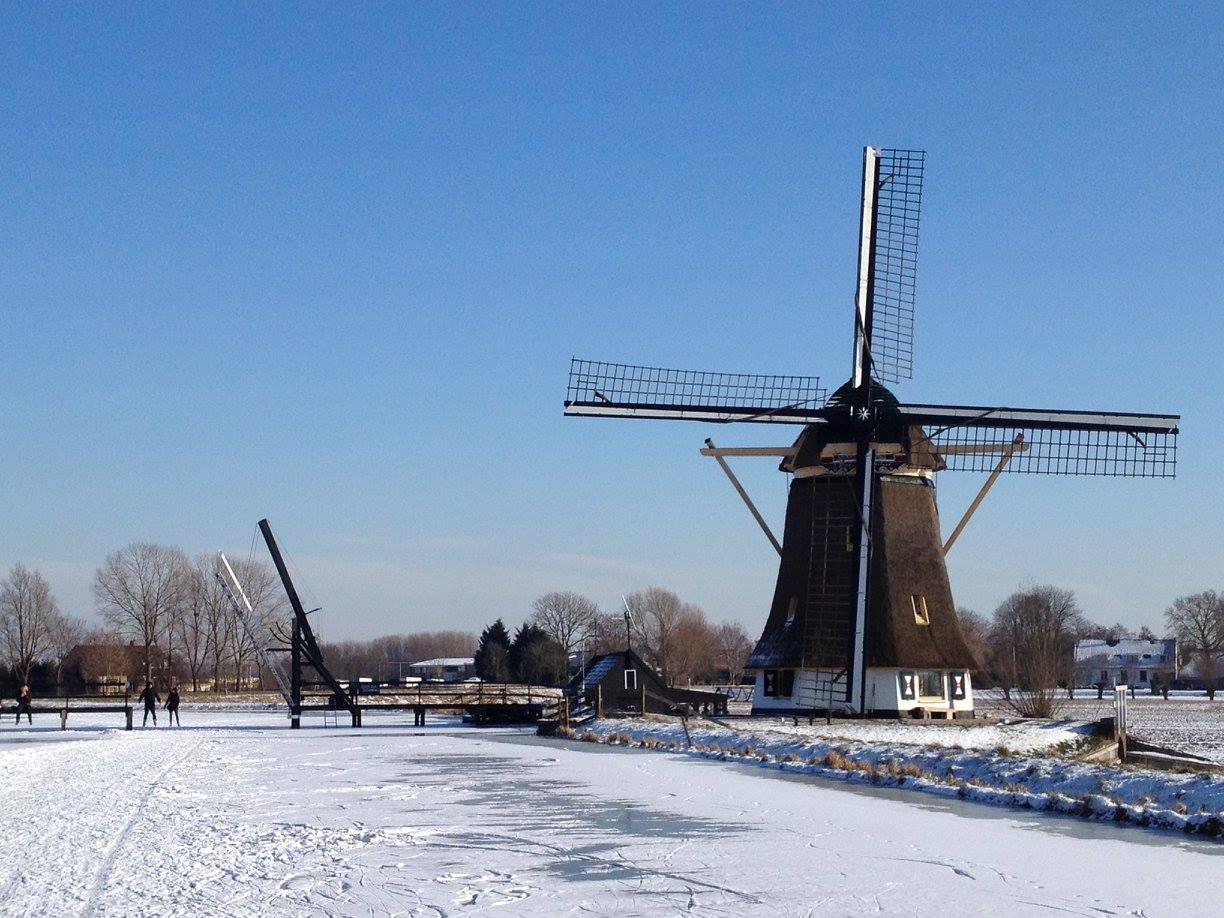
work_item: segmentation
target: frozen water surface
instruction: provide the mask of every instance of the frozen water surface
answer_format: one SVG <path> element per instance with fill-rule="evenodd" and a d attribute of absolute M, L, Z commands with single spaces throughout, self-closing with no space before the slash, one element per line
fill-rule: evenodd
<path fill-rule="evenodd" d="M 5 914 L 152 915 L 459 915 L 468 913 L 627 915 L 994 914 L 1212 915 L 1224 891 L 1224 845 L 1055 817 L 1036 816 L 883 789 L 866 789 L 688 757 L 542 739 L 514 730 L 470 730 L 451 723 L 421 728 L 399 726 L 388 716 L 371 716 L 363 730 L 313 727 L 291 733 L 276 714 L 191 714 L 182 730 L 99 730 L 60 734 L 55 723 L 33 731 L 0 726 L 0 762 L 5 784 L 0 813 L 0 908 Z"/>

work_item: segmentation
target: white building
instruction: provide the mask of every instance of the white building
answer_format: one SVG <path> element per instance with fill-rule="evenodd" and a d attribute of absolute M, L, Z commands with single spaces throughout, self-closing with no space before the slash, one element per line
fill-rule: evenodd
<path fill-rule="evenodd" d="M 1075 648 L 1076 680 L 1077 687 L 1092 687 L 1101 684 L 1108 686 L 1120 684 L 1133 685 L 1137 688 L 1150 688 L 1171 682 L 1178 677 L 1177 642 L 1175 637 L 1157 640 L 1123 639 L 1110 641 L 1103 639 L 1086 639 L 1078 641 Z"/>
<path fill-rule="evenodd" d="M 453 682 L 465 680 L 475 674 L 475 660 L 471 657 L 464 658 L 437 658 L 413 663 L 407 669 L 412 676 L 427 680 Z"/>

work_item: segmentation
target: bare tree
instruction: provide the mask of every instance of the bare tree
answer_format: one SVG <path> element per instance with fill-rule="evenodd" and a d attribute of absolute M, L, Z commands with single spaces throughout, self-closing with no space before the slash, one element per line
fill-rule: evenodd
<path fill-rule="evenodd" d="M 1051 717 L 1059 710 L 1058 683 L 1066 677 L 1069 660 L 1073 659 L 1075 638 L 1082 625 L 1082 617 L 1072 592 L 1047 585 L 1024 588 L 1014 593 L 995 610 L 992 636 L 994 653 L 1010 691 L 1008 697 L 1009 703 L 1020 714 L 1027 717 Z"/>
<path fill-rule="evenodd" d="M 1197 662 L 1200 675 L 1206 686 L 1209 699 L 1214 700 L 1216 691 L 1221 657 L 1224 653 L 1224 597 L 1215 591 L 1205 591 L 1176 599 L 1165 613 L 1167 623 L 1178 639 L 1188 656 Z"/>
<path fill-rule="evenodd" d="M 675 592 L 658 587 L 650 587 L 625 597 L 633 619 L 632 628 L 634 647 L 645 659 L 653 664 L 667 684 L 673 685 L 709 668 L 714 645 L 712 632 L 701 609 L 693 604 L 683 602 Z"/>
<path fill-rule="evenodd" d="M 701 608 L 691 603 L 685 603 L 674 629 L 674 636 L 669 663 L 671 684 L 709 683 L 718 664 L 719 652 L 718 633 L 716 628 L 710 624 Z"/>
<path fill-rule="evenodd" d="M 586 639 L 590 636 L 599 615 L 599 609 L 594 602 L 575 592 L 565 591 L 545 594 L 534 601 L 530 622 L 543 630 L 565 649 L 567 654 L 580 650 Z"/>
<path fill-rule="evenodd" d="M 626 635 L 625 623 L 622 614 L 601 612 L 596 618 L 592 625 L 589 637 L 584 643 L 584 648 L 592 654 L 599 654 L 623 649 L 625 645 Z"/>
<path fill-rule="evenodd" d="M 66 658 L 77 646 L 83 643 L 88 632 L 88 627 L 84 620 L 77 617 L 60 613 L 52 618 L 49 628 L 49 650 L 56 669 L 56 685 L 63 689 L 63 669 Z"/>
<path fill-rule="evenodd" d="M 1136 633 L 1127 626 L 1119 622 L 1111 625 L 1100 625 L 1085 621 L 1081 636 L 1083 638 L 1104 640 L 1108 642 L 1116 643 L 1122 640 L 1134 638 Z"/>
<path fill-rule="evenodd" d="M 719 667 L 727 671 L 729 683 L 733 685 L 739 684 L 743 677 L 748 657 L 751 653 L 755 645 L 743 627 L 738 622 L 732 623 L 724 622 L 715 629 L 715 640 L 717 648 L 717 662 Z"/>
<path fill-rule="evenodd" d="M 990 636 L 991 623 L 986 617 L 967 607 L 956 607 L 956 614 L 961 633 L 977 664 L 974 671 L 985 674 L 988 670 L 991 656 Z M 975 686 L 978 678 L 975 674 Z"/>
<path fill-rule="evenodd" d="M 27 682 L 34 664 L 46 658 L 50 654 L 53 623 L 59 612 L 47 582 L 38 571 L 33 571 L 17 563 L 0 582 L 0 639 L 7 663 L 22 683 Z"/>
<path fill-rule="evenodd" d="M 143 542 L 135 542 L 121 550 L 110 554 L 95 575 L 94 593 L 105 621 L 117 631 L 143 646 L 143 676 L 146 681 L 152 680 L 151 649 L 162 638 L 185 595 L 186 575 L 189 565 L 180 549 Z"/>
<path fill-rule="evenodd" d="M 228 599 L 221 595 L 214 595 L 209 597 L 218 601 L 206 603 L 203 610 L 204 618 L 202 625 L 205 630 L 205 655 L 212 681 L 212 691 L 218 693 L 224 691 L 224 679 L 233 645 L 232 632 L 239 626 Z"/>
<path fill-rule="evenodd" d="M 226 617 L 228 610 L 228 599 L 216 575 L 219 562 L 214 554 L 203 554 L 196 558 L 187 574 L 186 592 L 180 613 L 176 617 L 175 624 L 178 634 L 178 644 L 182 651 L 182 660 L 194 692 L 199 692 L 201 680 L 213 655 L 213 642 L 215 635 L 215 625 Z M 225 649 L 223 640 L 220 645 L 223 656 Z"/>

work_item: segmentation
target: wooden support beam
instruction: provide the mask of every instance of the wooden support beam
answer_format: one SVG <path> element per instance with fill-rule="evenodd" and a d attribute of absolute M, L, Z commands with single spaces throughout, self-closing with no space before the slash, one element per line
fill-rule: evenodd
<path fill-rule="evenodd" d="M 948 538 L 943 547 L 943 553 L 945 557 L 954 543 L 967 525 L 970 519 L 987 494 L 1007 465 L 1015 452 L 1027 449 L 1022 433 L 1017 433 L 1012 443 L 1004 448 L 1001 457 L 988 478 Z"/>
<path fill-rule="evenodd" d="M 1011 443 L 1004 442 L 1000 443 L 964 444 L 941 447 L 932 447 L 939 455 L 1006 454 L 1010 455 L 1016 452 L 1026 452 L 1030 447 L 1029 443 L 1012 441 Z"/>
<path fill-rule="evenodd" d="M 713 457 L 769 457 L 790 458 L 795 456 L 798 451 L 796 447 L 739 447 L 721 448 L 709 446 L 700 450 L 701 455 Z"/>
<path fill-rule="evenodd" d="M 781 557 L 783 548 L 768 526 L 766 522 L 725 460 L 722 453 L 714 444 L 711 439 L 706 439 L 706 448 L 701 451 L 703 455 L 709 455 L 714 457 L 753 516 L 767 538 Z"/>

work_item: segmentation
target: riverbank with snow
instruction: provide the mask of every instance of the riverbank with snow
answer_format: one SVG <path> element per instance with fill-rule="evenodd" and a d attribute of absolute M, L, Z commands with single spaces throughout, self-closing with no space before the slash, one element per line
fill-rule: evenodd
<path fill-rule="evenodd" d="M 1224 775 L 1181 774 L 1120 765 L 1090 764 L 1071 757 L 1090 742 L 1090 725 L 1075 722 L 978 726 L 921 726 L 867 721 L 809 725 L 775 721 L 733 721 L 726 726 L 694 719 L 686 726 L 674 718 L 652 717 L 595 721 L 573 731 L 573 738 L 590 742 L 636 746 L 706 758 L 746 763 L 862 784 L 905 788 L 931 795 L 1023 809 L 1059 813 L 1219 838 L 1224 837 Z"/>

